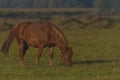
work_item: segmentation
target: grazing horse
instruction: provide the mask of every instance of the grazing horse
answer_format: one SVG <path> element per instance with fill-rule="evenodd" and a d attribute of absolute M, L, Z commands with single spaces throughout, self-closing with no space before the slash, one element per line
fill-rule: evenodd
<path fill-rule="evenodd" d="M 72 64 L 72 57 L 73 53 L 71 49 L 68 45 L 68 43 L 64 35 L 60 29 L 53 24 L 49 22 L 39 23 L 41 22 L 22 22 L 20 23 L 13 28 L 10 32 L 1 49 L 1 51 L 5 54 L 7 54 L 9 50 L 9 48 L 14 38 L 14 36 L 17 40 L 19 47 L 20 63 L 21 66 L 24 66 L 24 56 L 29 46 L 31 46 L 37 48 L 38 48 L 38 52 L 37 57 L 35 64 L 37 65 L 39 62 L 39 60 L 42 55 L 43 48 L 48 47 L 50 48 L 50 54 L 49 52 L 50 60 L 50 64 L 48 65 L 52 66 L 53 62 L 53 52 L 55 45 L 56 47 L 57 45 L 60 50 L 62 54 L 61 57 L 63 61 L 64 64 L 68 66 L 71 66 Z"/>

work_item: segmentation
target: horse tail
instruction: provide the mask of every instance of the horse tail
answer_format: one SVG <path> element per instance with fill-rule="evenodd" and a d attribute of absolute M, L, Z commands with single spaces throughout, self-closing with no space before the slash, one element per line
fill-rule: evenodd
<path fill-rule="evenodd" d="M 2 46 L 1 51 L 2 52 L 3 52 L 6 56 L 8 52 L 11 44 L 14 38 L 14 27 L 10 32 L 8 36 Z"/>

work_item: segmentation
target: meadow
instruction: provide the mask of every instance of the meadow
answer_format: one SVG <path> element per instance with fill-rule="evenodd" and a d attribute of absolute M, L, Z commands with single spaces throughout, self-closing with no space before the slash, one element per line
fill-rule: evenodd
<path fill-rule="evenodd" d="M 109 28 L 109 25 L 103 25 L 108 27 L 102 27 L 104 28 L 98 27 L 89 28 L 73 27 L 78 25 L 75 23 L 72 25 L 64 25 L 61 29 L 65 35 L 68 41 L 70 46 L 71 46 L 74 53 L 73 58 L 73 63 L 72 67 L 68 67 L 63 64 L 61 60 L 61 54 L 58 48 L 56 46 L 54 53 L 54 64 L 51 68 L 49 65 L 49 50 L 47 47 L 43 52 L 43 54 L 40 60 L 39 65 L 34 65 L 37 53 L 37 49 L 32 47 L 29 48 L 25 56 L 25 66 L 20 68 L 19 61 L 18 45 L 15 39 L 13 43 L 12 44 L 9 53 L 7 56 L 3 55 L 0 51 L 0 80 L 120 80 L 120 34 L 120 24 L 117 20 L 113 26 Z M 15 19 L 8 19 L 10 18 L 4 19 L 2 22 L 0 18 L 1 23 L 0 28 L 4 26 L 5 25 L 10 26 L 9 22 L 10 23 L 14 25 L 16 23 L 20 21 L 17 17 L 16 21 Z M 0 34 L 0 48 L 5 39 L 9 32 L 10 31 L 5 29 L 1 29 Z M 56 23 L 62 19 L 58 17 L 60 19 L 55 18 L 54 22 L 58 25 L 60 25 Z M 91 22 L 87 22 L 92 24 L 94 21 L 93 22 L 89 21 Z M 77 21 L 78 23 L 81 21 Z M 97 25 L 100 26 L 101 24 Z M 74 21 L 73 18 L 72 21 Z M 85 21 L 84 24 L 86 23 L 87 24 Z M 68 24 L 70 23 L 69 21 Z"/>
<path fill-rule="evenodd" d="M 1 52 L 0 57 L 0 80 L 46 80 L 92 80 L 119 80 L 120 78 L 119 73 L 120 75 L 120 35 L 119 37 L 120 31 L 120 25 L 119 23 L 115 23 L 117 24 L 112 28 L 108 29 L 102 28 L 104 29 L 74 29 L 68 28 L 62 29 L 62 30 L 67 38 L 69 43 L 72 48 L 74 53 L 73 60 L 73 66 L 71 67 L 66 67 L 62 62 L 60 56 L 61 55 L 59 50 L 56 46 L 56 48 L 54 52 L 54 65 L 51 67 L 48 66 L 48 62 L 49 58 L 48 53 L 48 48 L 45 49 L 41 58 L 39 65 L 37 66 L 34 65 L 35 60 L 37 52 L 37 49 L 30 47 L 25 57 L 25 63 L 26 63 L 24 67 L 20 67 L 19 62 L 18 46 L 15 40 L 11 46 L 8 56 L 4 56 Z M 4 32 L 0 32 L 1 36 L 0 37 L 0 47 L 8 33 L 8 31 L 2 31 Z"/>

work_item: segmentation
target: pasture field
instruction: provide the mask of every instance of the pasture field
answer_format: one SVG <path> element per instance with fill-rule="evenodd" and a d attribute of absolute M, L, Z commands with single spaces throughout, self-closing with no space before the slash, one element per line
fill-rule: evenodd
<path fill-rule="evenodd" d="M 15 39 L 11 47 L 8 56 L 4 56 L 1 52 L 0 55 L 0 80 L 120 80 L 120 23 L 116 23 L 114 27 L 105 29 L 106 28 L 97 29 L 99 28 L 91 29 L 84 29 L 74 28 L 76 29 L 68 28 L 63 28 L 62 30 L 67 38 L 68 41 L 73 50 L 74 53 L 73 58 L 73 66 L 71 67 L 67 67 L 64 65 L 63 64 L 61 60 L 61 55 L 59 50 L 56 46 L 54 53 L 54 65 L 51 67 L 48 66 L 49 61 L 48 48 L 45 49 L 41 58 L 39 65 L 37 66 L 34 65 L 35 60 L 37 52 L 37 49 L 30 47 L 25 56 L 25 65 L 24 67 L 20 67 L 19 65 L 19 61 L 18 46 Z M 2 31 L 4 32 L 0 32 L 0 47 L 1 47 L 4 40 L 8 33 L 8 31 Z"/>

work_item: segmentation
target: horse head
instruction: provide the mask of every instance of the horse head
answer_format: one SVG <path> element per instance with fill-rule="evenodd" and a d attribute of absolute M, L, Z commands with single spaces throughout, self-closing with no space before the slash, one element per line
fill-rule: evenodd
<path fill-rule="evenodd" d="M 65 50 L 63 54 L 62 52 L 62 59 L 65 65 L 70 66 L 72 65 L 72 57 L 73 55 L 72 48 L 68 47 L 65 47 Z"/>

